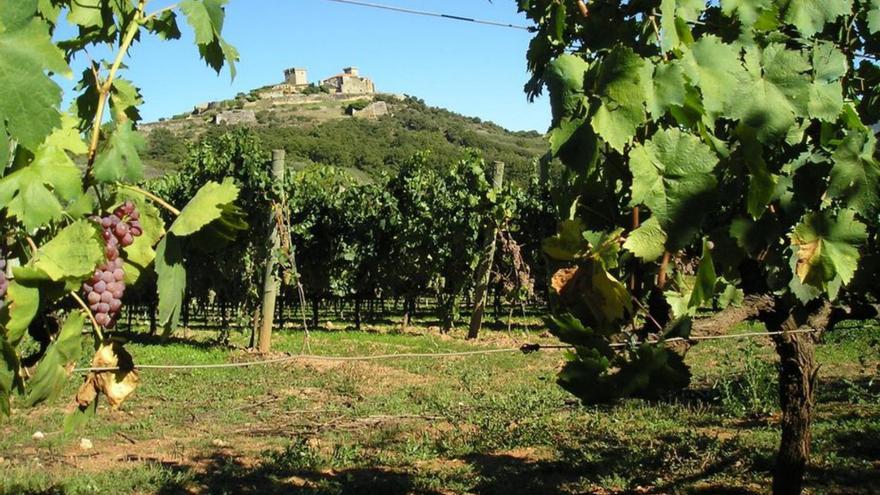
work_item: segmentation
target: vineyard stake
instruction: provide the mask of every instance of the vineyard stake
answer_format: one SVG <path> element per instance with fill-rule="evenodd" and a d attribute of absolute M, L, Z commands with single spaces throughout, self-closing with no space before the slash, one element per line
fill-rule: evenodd
<path fill-rule="evenodd" d="M 262 320 L 259 335 L 258 348 L 261 353 L 269 352 L 271 348 L 271 338 L 276 300 L 279 284 L 279 280 L 276 272 L 276 254 L 280 248 L 280 239 L 274 210 L 269 214 L 269 221 L 272 226 L 272 230 L 269 237 L 268 246 L 269 251 L 267 256 L 263 288 L 262 315 Z M 275 184 L 283 184 L 284 180 L 285 156 L 285 150 L 273 150 L 272 157 L 272 178 Z"/>

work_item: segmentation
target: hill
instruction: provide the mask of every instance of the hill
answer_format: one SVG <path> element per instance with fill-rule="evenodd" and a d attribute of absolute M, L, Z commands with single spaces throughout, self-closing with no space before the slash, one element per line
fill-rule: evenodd
<path fill-rule="evenodd" d="M 249 126 L 270 149 L 286 149 L 289 163 L 302 164 L 319 163 L 347 169 L 356 177 L 365 181 L 384 172 L 392 173 L 407 159 L 418 151 L 429 151 L 437 157 L 439 163 L 452 163 L 460 157 L 465 148 L 479 149 L 487 161 L 505 161 L 510 180 L 523 183 L 534 171 L 536 162 L 547 150 L 546 140 L 537 131 L 511 132 L 493 123 L 427 105 L 416 97 L 384 94 L 348 95 L 310 92 L 276 98 L 265 98 L 266 87 L 240 94 L 236 98 L 197 106 L 193 112 L 139 126 L 148 143 L 145 155 L 150 175 L 160 175 L 165 171 L 174 168 L 186 158 L 187 142 L 195 141 L 205 134 L 218 133 L 237 126 Z"/>

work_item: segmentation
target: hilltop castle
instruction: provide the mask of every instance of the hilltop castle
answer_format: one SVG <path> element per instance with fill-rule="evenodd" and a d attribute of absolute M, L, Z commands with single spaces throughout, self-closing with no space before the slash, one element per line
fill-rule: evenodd
<path fill-rule="evenodd" d="M 360 76 L 358 67 L 344 67 L 343 72 L 320 81 L 322 86 L 337 94 L 371 94 L 375 93 L 375 86 L 372 80 L 368 78 Z M 284 69 L 284 85 L 291 87 L 296 91 L 301 91 L 309 86 L 308 79 L 307 68 L 294 68 Z"/>

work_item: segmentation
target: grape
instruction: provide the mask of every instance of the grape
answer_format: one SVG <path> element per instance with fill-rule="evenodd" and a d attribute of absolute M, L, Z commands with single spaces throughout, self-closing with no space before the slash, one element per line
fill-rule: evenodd
<path fill-rule="evenodd" d="M 92 291 L 93 292 L 88 292 L 87 298 L 90 305 L 91 304 L 96 304 L 101 301 L 102 297 L 99 293 Z"/>
<path fill-rule="evenodd" d="M 114 327 L 120 311 L 125 288 L 124 280 L 125 276 L 123 260 L 120 256 L 120 249 L 132 245 L 137 237 L 143 234 L 143 228 L 139 221 L 140 216 L 133 202 L 127 201 L 115 209 L 112 214 L 99 217 L 92 217 L 93 221 L 101 227 L 101 236 L 105 243 L 104 252 L 106 261 L 96 268 L 89 280 L 83 283 L 82 288 L 96 321 L 101 327 L 109 329 Z M 5 292 L 7 283 L 4 275 L 0 275 L 0 298 Z M 1 271 L 4 265 L 0 265 Z"/>

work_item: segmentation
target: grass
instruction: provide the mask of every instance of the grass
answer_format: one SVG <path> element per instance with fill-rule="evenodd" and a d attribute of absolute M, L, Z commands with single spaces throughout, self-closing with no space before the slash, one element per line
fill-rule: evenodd
<path fill-rule="evenodd" d="M 434 360 L 408 359 L 368 362 L 299 362 L 277 366 L 199 371 L 142 371 L 140 389 L 118 412 L 104 409 L 79 433 L 66 437 L 61 433 L 62 415 L 78 383 L 71 383 L 61 399 L 33 410 L 19 410 L 0 427 L 0 493 L 506 493 L 765 493 L 779 432 L 772 348 L 764 340 L 704 341 L 686 355 L 695 375 L 690 389 L 662 403 L 630 400 L 610 406 L 584 407 L 555 384 L 555 374 L 564 356 L 558 352 L 496 354 Z M 880 391 L 875 379 L 880 363 L 880 327 L 871 323 L 834 330 L 817 349 L 821 382 L 814 436 L 814 461 L 806 477 L 809 493 L 871 493 L 880 483 Z M 378 329 L 362 332 L 338 330 L 313 331 L 309 342 L 312 353 L 334 355 L 453 351 L 517 345 L 505 331 L 487 331 L 481 343 L 465 343 L 462 331 L 444 337 L 422 325 L 404 334 Z M 130 334 L 128 348 L 138 363 L 217 363 L 254 358 L 243 351 L 246 335 L 232 334 L 237 350 L 209 345 L 217 332 L 200 330 L 162 346 L 140 334 Z M 272 346 L 278 352 L 299 352 L 304 342 L 300 331 L 277 332 Z M 553 342 L 536 323 L 527 334 L 515 332 L 518 341 Z M 93 449 L 80 449 L 80 438 L 91 439 Z M 42 441 L 31 438 L 36 430 L 46 434 Z"/>

